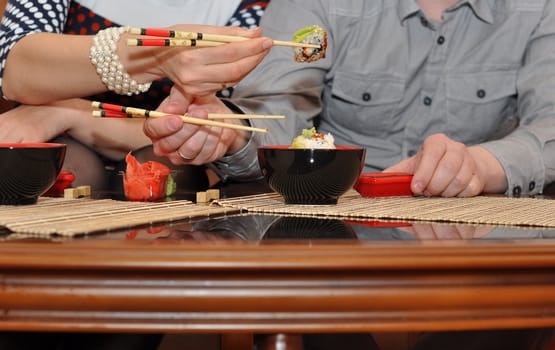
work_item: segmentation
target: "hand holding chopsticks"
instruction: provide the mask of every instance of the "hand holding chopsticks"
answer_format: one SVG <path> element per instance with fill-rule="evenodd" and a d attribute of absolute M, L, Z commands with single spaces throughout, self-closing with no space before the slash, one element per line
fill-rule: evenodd
<path fill-rule="evenodd" d="M 200 125 L 221 127 L 249 131 L 266 133 L 268 129 L 257 128 L 239 124 L 228 123 L 212 120 L 210 119 L 284 119 L 286 116 L 274 115 L 252 115 L 230 114 L 212 114 L 208 113 L 208 120 L 204 119 L 194 118 L 187 115 L 179 115 L 185 123 Z M 93 101 L 91 104 L 93 108 L 101 109 L 92 112 L 93 117 L 117 118 L 156 118 L 171 115 L 167 113 L 143 109 Z"/>
<path fill-rule="evenodd" d="M 166 38 L 166 39 L 140 38 L 142 39 L 127 39 L 127 46 L 219 46 L 227 43 L 248 40 L 247 37 L 199 33 L 169 30 L 165 29 L 151 28 L 129 28 L 129 33 L 139 35 Z M 276 46 L 302 47 L 307 48 L 322 49 L 321 45 L 315 44 L 273 40 L 273 45 Z"/>

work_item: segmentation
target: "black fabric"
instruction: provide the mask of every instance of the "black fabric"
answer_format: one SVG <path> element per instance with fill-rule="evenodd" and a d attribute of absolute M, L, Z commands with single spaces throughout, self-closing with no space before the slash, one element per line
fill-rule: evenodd
<path fill-rule="evenodd" d="M 0 349 L 5 350 L 107 350 L 156 350 L 162 339 L 162 335 L 154 334 L 86 333 L 56 333 L 0 332 Z"/>

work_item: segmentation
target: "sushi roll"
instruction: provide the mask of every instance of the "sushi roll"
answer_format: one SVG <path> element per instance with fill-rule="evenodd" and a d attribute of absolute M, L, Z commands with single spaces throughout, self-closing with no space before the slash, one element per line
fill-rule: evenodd
<path fill-rule="evenodd" d="M 322 149 L 335 149 L 334 138 L 330 133 L 326 134 L 318 133 L 314 127 L 310 129 L 303 129 L 301 135 L 295 137 L 292 142 L 291 148 L 299 148 Z"/>
<path fill-rule="evenodd" d="M 312 25 L 301 29 L 294 33 L 293 37 L 293 41 L 297 43 L 314 44 L 320 45 L 320 48 L 298 47 L 294 48 L 294 58 L 296 62 L 314 62 L 325 57 L 327 45 L 327 33 L 324 29 L 317 25 Z"/>

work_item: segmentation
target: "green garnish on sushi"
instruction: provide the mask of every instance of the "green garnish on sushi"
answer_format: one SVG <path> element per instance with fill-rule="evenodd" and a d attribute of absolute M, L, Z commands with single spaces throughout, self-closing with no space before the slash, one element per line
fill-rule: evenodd
<path fill-rule="evenodd" d="M 302 43 L 306 39 L 312 34 L 317 33 L 325 33 L 325 32 L 322 28 L 317 25 L 314 25 L 306 27 L 300 29 L 296 32 L 294 33 L 293 37 L 293 41 L 296 42 Z"/>

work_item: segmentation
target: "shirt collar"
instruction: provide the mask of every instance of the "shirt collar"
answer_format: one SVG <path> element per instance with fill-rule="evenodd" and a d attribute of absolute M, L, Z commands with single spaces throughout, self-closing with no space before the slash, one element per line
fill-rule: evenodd
<path fill-rule="evenodd" d="M 493 0 L 464 0 L 454 6 L 453 10 L 457 9 L 463 6 L 470 6 L 476 16 L 482 20 L 488 23 L 493 23 Z M 402 22 L 408 18 L 418 13 L 420 9 L 416 1 L 417 0 L 397 0 L 397 8 L 399 19 Z"/>
<path fill-rule="evenodd" d="M 476 16 L 483 21 L 487 23 L 492 24 L 494 19 L 493 14 L 493 4 L 494 0 L 463 0 L 452 9 L 454 10 L 463 6 L 469 6 L 473 11 Z"/>
<path fill-rule="evenodd" d="M 411 17 L 416 14 L 421 10 L 415 0 L 397 0 L 397 9 L 400 22 L 404 22 L 407 18 Z"/>

